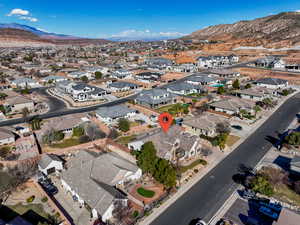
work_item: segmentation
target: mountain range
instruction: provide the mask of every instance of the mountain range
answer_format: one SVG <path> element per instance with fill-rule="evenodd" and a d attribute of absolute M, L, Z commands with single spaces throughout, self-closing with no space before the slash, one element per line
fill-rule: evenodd
<path fill-rule="evenodd" d="M 193 42 L 203 43 L 202 46 L 203 50 L 210 49 L 215 49 L 230 50 L 242 46 L 247 46 L 251 47 L 256 46 L 261 46 L 269 48 L 278 48 L 295 46 L 300 45 L 300 12 L 284 12 L 276 15 L 272 15 L 252 20 L 245 21 L 241 21 L 231 24 L 223 24 L 211 26 L 194 32 L 182 38 L 185 39 L 193 40 Z M 8 42 L 16 43 L 20 42 L 27 44 L 31 42 L 45 44 L 88 44 L 103 43 L 111 41 L 132 41 L 137 39 L 132 37 L 129 38 L 117 37 L 106 40 L 100 39 L 92 39 L 76 37 L 68 35 L 47 32 L 40 29 L 24 25 L 13 23 L 9 24 L 0 24 L 0 46 L 4 45 Z M 168 37 L 162 37 L 158 38 L 149 38 L 142 41 L 155 41 L 168 39 Z M 208 39 L 209 44 L 206 44 Z"/>
<path fill-rule="evenodd" d="M 284 12 L 276 15 L 272 15 L 248 21 L 241 21 L 231 24 L 223 24 L 212 26 L 196 31 L 182 39 L 191 39 L 195 41 L 204 40 L 208 40 L 221 44 L 226 42 L 227 48 L 232 48 L 242 46 L 260 46 L 276 48 L 300 45 L 300 12 Z"/>
<path fill-rule="evenodd" d="M 37 28 L 25 25 L 14 23 L 6 24 L 0 23 L 0 47 L 10 47 L 29 46 L 33 46 L 56 45 L 80 45 L 97 44 L 101 44 L 109 42 L 108 40 L 100 39 L 93 39 L 77 37 L 63 34 L 59 34 L 47 32 Z"/>

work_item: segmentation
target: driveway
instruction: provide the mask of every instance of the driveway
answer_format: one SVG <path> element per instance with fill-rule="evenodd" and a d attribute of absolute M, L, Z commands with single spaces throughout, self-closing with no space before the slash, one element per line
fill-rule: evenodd
<path fill-rule="evenodd" d="M 57 201 L 65 210 L 70 216 L 72 218 L 75 225 L 92 225 L 94 220 L 90 220 L 90 212 L 84 207 L 80 207 L 78 202 L 75 202 L 72 198 L 71 194 L 66 192 L 62 187 L 61 183 L 60 182 L 57 178 L 51 178 L 51 179 L 58 189 L 58 193 L 54 196 Z"/>

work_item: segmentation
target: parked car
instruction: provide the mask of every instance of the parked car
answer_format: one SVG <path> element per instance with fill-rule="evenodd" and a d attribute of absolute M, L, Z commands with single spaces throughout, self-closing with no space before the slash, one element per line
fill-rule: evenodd
<path fill-rule="evenodd" d="M 47 193 L 50 195 L 54 195 L 58 193 L 58 189 L 57 188 L 51 181 L 51 179 L 47 178 L 49 179 L 39 179 L 39 181 L 38 182 L 45 191 Z"/>
<path fill-rule="evenodd" d="M 251 190 L 245 189 L 243 192 L 243 198 L 248 199 L 252 199 L 256 198 L 256 193 L 255 192 Z"/>
<path fill-rule="evenodd" d="M 243 130 L 242 126 L 238 125 L 232 125 L 231 127 L 237 130 Z"/>

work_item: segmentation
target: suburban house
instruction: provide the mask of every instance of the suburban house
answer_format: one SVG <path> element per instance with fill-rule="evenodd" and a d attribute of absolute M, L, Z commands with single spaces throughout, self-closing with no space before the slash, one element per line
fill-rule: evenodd
<path fill-rule="evenodd" d="M 16 79 L 12 81 L 11 80 L 11 84 L 13 87 L 20 88 L 33 88 L 40 87 L 39 83 L 36 81 L 30 78 L 18 78 Z"/>
<path fill-rule="evenodd" d="M 42 140 L 43 135 L 52 130 L 57 131 L 63 132 L 66 136 L 71 136 L 73 133 L 73 129 L 90 121 L 89 120 L 86 116 L 87 115 L 83 114 L 79 113 L 80 114 L 76 114 L 64 115 L 59 117 L 55 117 L 47 120 L 46 119 L 42 126 L 40 131 L 36 131 L 37 136 L 39 140 Z"/>
<path fill-rule="evenodd" d="M 228 119 L 219 115 L 217 115 L 210 113 L 203 113 L 205 114 L 196 117 L 192 117 L 184 119 L 182 123 L 182 127 L 186 129 L 186 131 L 195 135 L 203 135 L 211 137 L 213 137 L 217 135 L 217 125 L 220 123 L 225 123 L 225 122 L 229 123 Z"/>
<path fill-rule="evenodd" d="M 107 91 L 101 88 L 83 83 L 77 83 L 69 81 L 64 81 L 56 83 L 56 90 L 61 93 L 69 95 L 74 101 L 80 101 L 78 102 L 88 101 L 99 100 L 104 98 L 104 96 L 108 94 Z"/>
<path fill-rule="evenodd" d="M 55 84 L 55 83 L 63 81 L 66 81 L 67 79 L 68 78 L 61 76 L 57 76 L 52 75 L 45 77 L 41 79 L 41 82 L 46 84 L 51 83 Z"/>
<path fill-rule="evenodd" d="M 237 96 L 244 99 L 248 99 L 256 101 L 261 101 L 266 98 L 269 98 L 276 97 L 278 92 L 273 89 L 271 89 L 263 87 L 255 86 L 257 87 L 252 87 L 248 89 L 239 90 L 235 92 L 236 96 Z"/>
<path fill-rule="evenodd" d="M 240 76 L 240 73 L 229 69 L 214 69 L 210 71 L 210 73 L 218 76 L 222 78 L 235 78 Z"/>
<path fill-rule="evenodd" d="M 128 79 L 132 78 L 132 73 L 129 71 L 124 69 L 121 69 L 114 71 L 111 75 L 110 77 L 118 79 Z"/>
<path fill-rule="evenodd" d="M 117 122 L 118 119 L 123 118 L 129 118 L 137 114 L 136 110 L 132 109 L 131 110 L 128 106 L 121 104 L 122 105 L 117 105 L 102 107 L 99 108 L 95 111 L 96 115 L 96 116 L 99 120 L 104 122 L 108 124 L 115 122 Z"/>
<path fill-rule="evenodd" d="M 197 72 L 198 70 L 197 66 L 191 63 L 187 63 L 185 64 L 181 64 L 177 66 L 172 66 L 170 70 L 174 71 L 175 72 L 187 72 L 185 73 Z"/>
<path fill-rule="evenodd" d="M 238 62 L 239 61 L 239 57 L 235 55 L 223 56 L 217 55 L 214 55 L 210 56 L 201 56 L 197 58 L 197 66 L 200 68 L 208 68 L 219 67 L 233 64 Z"/>
<path fill-rule="evenodd" d="M 63 170 L 63 160 L 56 155 L 52 154 L 43 154 L 41 158 L 38 163 L 38 170 L 47 176 L 48 175 L 53 173 L 60 172 Z"/>
<path fill-rule="evenodd" d="M 67 76 L 73 79 L 79 79 L 83 77 L 88 77 L 86 78 L 90 79 L 92 78 L 92 74 L 90 72 L 84 71 L 75 71 L 68 73 L 68 75 Z"/>
<path fill-rule="evenodd" d="M 4 128 L 0 128 L 0 145 L 2 145 L 11 144 L 15 142 L 16 136 L 11 130 Z"/>
<path fill-rule="evenodd" d="M 159 81 L 161 78 L 162 74 L 157 72 L 141 72 L 143 73 L 139 73 L 135 75 L 135 79 L 142 82 L 149 83 Z"/>
<path fill-rule="evenodd" d="M 151 108 L 158 108 L 158 107 L 170 104 L 176 103 L 176 95 L 167 91 L 168 90 L 160 89 L 152 89 L 150 90 L 145 90 L 139 93 L 135 99 L 135 102 L 138 104 Z"/>
<path fill-rule="evenodd" d="M 215 111 L 218 112 L 227 113 L 225 114 L 231 115 L 239 113 L 242 110 L 244 110 L 249 113 L 252 114 L 254 113 L 254 109 L 255 103 L 256 102 L 248 100 L 239 98 L 228 98 L 221 100 L 210 104 L 210 108 Z"/>
<path fill-rule="evenodd" d="M 263 78 L 256 80 L 256 83 L 258 86 L 274 89 L 287 88 L 289 85 L 288 81 L 283 79 L 275 78 Z"/>
<path fill-rule="evenodd" d="M 128 143 L 129 149 L 137 151 L 141 150 L 142 145 L 147 142 L 152 142 L 157 150 L 157 156 L 164 159 L 168 160 L 173 163 L 175 163 L 179 160 L 188 160 L 198 155 L 201 145 L 199 136 L 195 135 L 190 135 L 192 134 L 185 132 L 180 126 L 174 125 L 167 131 L 169 132 L 165 132 L 160 129 L 157 129 L 148 133 L 136 137 L 135 141 Z"/>
<path fill-rule="evenodd" d="M 185 79 L 185 82 L 194 85 L 207 85 L 211 86 L 216 85 L 221 81 L 215 76 L 209 75 L 197 73 L 194 74 L 190 76 Z"/>
<path fill-rule="evenodd" d="M 194 85 L 190 83 L 182 82 L 178 83 L 176 83 L 168 85 L 167 87 L 167 91 L 168 91 L 175 94 L 182 95 L 196 94 L 200 93 L 204 93 L 205 91 L 206 90 L 202 87 L 198 85 Z"/>
<path fill-rule="evenodd" d="M 256 60 L 254 63 L 255 66 L 258 67 L 272 68 L 274 67 L 274 63 L 278 61 L 279 59 L 278 57 L 272 56 L 267 56 L 267 57 L 260 59 Z"/>
<path fill-rule="evenodd" d="M 126 182 L 140 179 L 142 172 L 136 165 L 122 158 L 118 155 L 114 153 L 107 153 L 99 154 L 87 151 L 79 151 L 76 156 L 68 161 L 66 168 L 68 168 L 61 173 L 61 182 L 64 188 L 82 205 L 87 204 L 92 210 L 92 214 L 94 218 L 100 217 L 104 222 L 108 221 L 112 216 L 112 213 L 114 209 L 115 202 L 119 201 L 126 206 L 127 204 L 127 199 L 125 195 L 116 188 L 121 186 Z"/>
<path fill-rule="evenodd" d="M 151 68 L 158 69 L 164 69 L 168 67 L 173 65 L 173 64 L 172 60 L 171 60 L 164 58 L 150 58 L 145 60 L 145 64 Z"/>
<path fill-rule="evenodd" d="M 34 110 L 34 103 L 31 99 L 24 96 L 18 95 L 14 95 L 16 96 L 10 96 L 5 99 L 4 104 L 5 108 L 9 109 L 8 110 L 8 112 L 15 113 L 20 112 L 25 108 L 27 108 L 30 112 Z"/>
<path fill-rule="evenodd" d="M 133 83 L 127 82 L 120 81 L 116 82 L 113 82 L 108 85 L 108 88 L 113 92 L 121 92 L 134 90 L 138 88 L 140 86 L 138 85 Z"/>

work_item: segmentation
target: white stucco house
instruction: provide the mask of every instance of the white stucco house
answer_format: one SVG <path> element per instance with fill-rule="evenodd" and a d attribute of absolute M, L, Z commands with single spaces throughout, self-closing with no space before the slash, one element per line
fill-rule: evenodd
<path fill-rule="evenodd" d="M 0 145 L 8 145 L 14 143 L 15 141 L 16 136 L 15 135 L 13 132 L 5 128 L 0 128 Z"/>
<path fill-rule="evenodd" d="M 50 175 L 48 174 L 59 172 L 63 170 L 63 162 L 57 155 L 51 154 L 44 154 L 41 158 L 38 163 L 38 167 L 39 171 L 40 171 L 45 175 Z"/>

